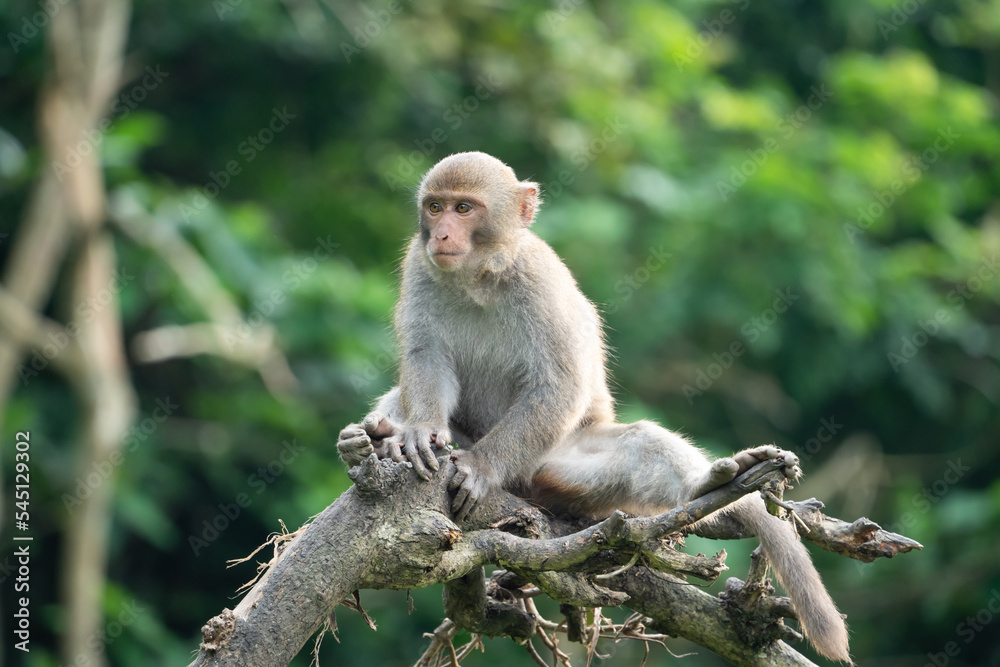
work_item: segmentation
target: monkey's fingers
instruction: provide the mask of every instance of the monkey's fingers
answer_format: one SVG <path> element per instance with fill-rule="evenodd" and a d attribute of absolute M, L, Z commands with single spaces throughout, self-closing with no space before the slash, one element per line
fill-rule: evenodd
<path fill-rule="evenodd" d="M 430 442 L 428 441 L 420 443 L 419 448 L 420 453 L 428 468 L 435 472 L 439 470 L 439 464 L 437 460 L 436 454 L 431 446 Z"/>
<path fill-rule="evenodd" d="M 475 503 L 475 499 L 471 496 L 472 484 L 463 484 L 458 490 L 452 504 L 452 511 L 457 521 L 461 523 L 468 515 Z"/>
<path fill-rule="evenodd" d="M 799 466 L 799 458 L 794 453 L 787 451 L 782 451 L 782 458 L 785 464 L 784 473 L 787 480 L 794 481 L 798 480 L 803 474 L 802 470 Z"/>
<path fill-rule="evenodd" d="M 782 450 L 774 445 L 764 445 L 742 451 L 734 455 L 733 459 L 739 464 L 739 473 L 744 472 L 760 462 L 772 459 L 780 459 L 785 466 L 784 471 L 786 478 L 793 481 L 799 478 L 802 472 L 798 465 L 800 460 L 793 452 Z"/>
<path fill-rule="evenodd" d="M 395 462 L 402 462 L 406 460 L 406 458 L 402 453 L 400 447 L 401 441 L 395 438 L 384 441 L 387 448 L 388 457 L 392 459 Z"/>
<path fill-rule="evenodd" d="M 425 481 L 430 481 L 431 475 L 421 458 L 421 452 L 417 445 L 413 440 L 408 438 L 403 447 L 403 452 L 406 458 L 410 462 L 418 476 Z"/>
<path fill-rule="evenodd" d="M 338 441 L 337 447 L 340 452 L 350 452 L 372 450 L 372 444 L 367 435 L 362 435 L 349 438 L 345 438 Z"/>
<path fill-rule="evenodd" d="M 472 511 L 475 507 L 475 502 L 470 498 L 460 510 L 454 513 L 455 517 L 457 523 L 461 523 L 465 521 L 468 516 Z"/>
<path fill-rule="evenodd" d="M 790 451 L 784 450 L 781 453 L 781 454 L 786 466 L 792 468 L 797 467 L 799 463 L 799 459 L 797 455 Z"/>
<path fill-rule="evenodd" d="M 338 436 L 339 440 L 345 440 L 367 435 L 365 429 L 359 424 L 351 424 L 342 429 Z"/>
<path fill-rule="evenodd" d="M 775 458 L 781 454 L 781 450 L 777 447 L 773 445 L 765 445 L 744 450 L 736 454 L 732 457 L 740 466 L 740 473 L 744 472 L 759 463 L 770 459 Z"/>
<path fill-rule="evenodd" d="M 366 416 L 362 423 L 364 430 L 371 436 L 375 438 L 384 438 L 396 434 L 396 427 L 386 418 L 378 412 L 373 412 Z"/>
<path fill-rule="evenodd" d="M 337 444 L 338 451 L 342 459 L 351 466 L 360 464 L 369 455 L 375 451 L 370 440 L 362 431 L 361 435 L 340 439 Z"/>
<path fill-rule="evenodd" d="M 434 431 L 431 434 L 431 441 L 437 449 L 445 449 L 451 442 L 450 432 L 446 429 L 442 430 Z"/>
<path fill-rule="evenodd" d="M 455 472 L 448 485 L 449 491 L 453 491 L 461 486 L 464 481 L 468 477 L 468 473 L 456 467 Z"/>

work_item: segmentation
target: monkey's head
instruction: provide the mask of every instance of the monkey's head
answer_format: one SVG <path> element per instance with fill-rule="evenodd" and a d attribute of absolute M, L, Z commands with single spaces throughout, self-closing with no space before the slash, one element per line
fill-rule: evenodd
<path fill-rule="evenodd" d="M 518 180 L 512 169 L 496 158 L 481 152 L 465 152 L 444 158 L 428 171 L 420 185 L 418 196 L 420 235 L 431 263 L 442 271 L 450 272 L 465 268 L 499 271 L 506 265 L 513 249 L 518 246 L 518 238 L 533 221 L 537 207 L 539 187 L 536 183 Z"/>

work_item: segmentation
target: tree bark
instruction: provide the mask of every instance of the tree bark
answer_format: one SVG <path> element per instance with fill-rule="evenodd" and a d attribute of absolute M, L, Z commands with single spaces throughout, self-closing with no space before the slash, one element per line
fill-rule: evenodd
<path fill-rule="evenodd" d="M 418 481 L 409 464 L 371 458 L 350 472 L 356 484 L 284 544 L 279 544 L 265 573 L 234 611 L 226 610 L 203 627 L 204 641 L 192 666 L 286 666 L 316 631 L 323 627 L 341 601 L 360 588 L 405 590 L 445 582 L 445 609 L 456 625 L 477 633 L 524 639 L 535 632 L 538 620 L 514 600 L 529 582 L 570 609 L 627 604 L 650 618 L 646 626 L 697 642 L 740 666 L 812 664 L 783 641 L 802 638 L 780 621 L 793 614 L 786 599 L 766 597 L 767 582 L 753 582 L 754 594 L 746 595 L 742 581 L 730 579 L 722 600 L 682 581 L 685 574 L 712 580 L 724 570 L 724 555 L 712 558 L 682 554 L 664 544 L 663 539 L 752 491 L 777 488 L 785 482 L 777 462 L 764 462 L 723 487 L 657 517 L 627 518 L 619 512 L 589 527 L 573 520 L 552 517 L 507 493 L 497 492 L 480 505 L 461 528 L 449 518 L 448 474 L 438 474 L 428 482 Z M 921 547 L 916 543 L 882 530 L 881 539 L 899 539 L 897 553 Z M 487 584 L 482 577 L 482 566 L 490 562 L 505 568 Z M 663 575 L 637 563 L 638 559 L 674 574 Z M 507 596 L 489 595 L 490 590 L 509 587 Z M 866 555 L 878 550 L 855 542 L 855 550 L 866 548 Z M 809 521 L 826 520 L 817 509 Z M 593 574 L 610 569 L 614 572 L 602 577 Z"/>

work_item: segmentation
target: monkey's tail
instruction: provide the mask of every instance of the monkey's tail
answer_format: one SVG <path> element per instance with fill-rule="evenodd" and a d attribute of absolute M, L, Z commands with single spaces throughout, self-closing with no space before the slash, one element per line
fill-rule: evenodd
<path fill-rule="evenodd" d="M 733 512 L 760 540 L 765 554 L 772 565 L 778 580 L 786 590 L 805 634 L 818 652 L 828 658 L 852 664 L 849 652 L 849 642 L 846 624 L 823 584 L 806 549 L 798 538 L 791 523 L 770 515 L 759 495 L 754 494 L 742 499 L 733 505 Z"/>

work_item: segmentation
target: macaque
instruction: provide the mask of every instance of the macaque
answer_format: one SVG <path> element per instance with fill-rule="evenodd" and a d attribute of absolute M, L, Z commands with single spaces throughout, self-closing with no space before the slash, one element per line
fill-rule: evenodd
<path fill-rule="evenodd" d="M 773 446 L 761 446 L 712 462 L 684 437 L 649 421 L 617 424 L 606 371 L 606 352 L 600 316 L 553 249 L 529 230 L 539 205 L 539 185 L 517 179 L 512 169 L 488 154 L 470 151 L 442 159 L 423 178 L 417 196 L 419 226 L 403 262 L 401 290 L 395 313 L 395 327 L 401 350 L 399 384 L 380 399 L 363 422 L 343 429 L 337 447 L 346 464 L 353 467 L 372 454 L 409 463 L 424 481 L 437 473 L 451 475 L 452 509 L 459 524 L 495 488 L 513 490 L 547 508 L 580 516 L 605 517 L 615 510 L 647 517 L 681 505 L 727 482 L 762 460 L 781 458 L 787 478 L 799 476 L 798 457 Z M 759 538 L 779 580 L 787 590 L 807 636 L 822 655 L 850 663 L 846 626 L 791 525 L 769 514 L 758 493 L 724 508 Z M 438 452 L 457 444 L 444 471 L 439 470 Z"/>

